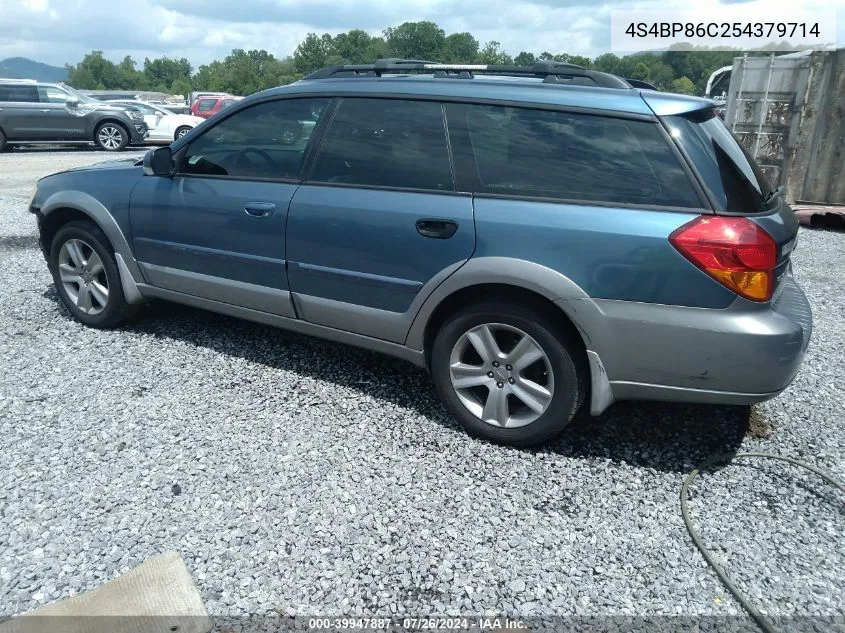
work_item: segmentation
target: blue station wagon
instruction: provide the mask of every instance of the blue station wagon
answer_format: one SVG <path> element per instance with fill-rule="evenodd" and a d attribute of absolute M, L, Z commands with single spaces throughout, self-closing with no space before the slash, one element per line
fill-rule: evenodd
<path fill-rule="evenodd" d="M 391 354 L 428 369 L 445 407 L 470 432 L 494 441 L 523 446 L 544 442 L 561 431 L 583 405 L 596 416 L 616 400 L 643 399 L 732 404 L 756 403 L 774 397 L 791 383 L 800 366 L 812 332 L 810 305 L 792 277 L 790 261 L 799 226 L 780 189 L 772 190 L 761 172 L 715 114 L 713 101 L 643 89 L 616 76 L 546 61 L 530 67 L 449 65 L 382 59 L 374 64 L 327 67 L 292 85 L 261 92 L 237 103 L 169 146 L 152 150 L 140 161 L 115 161 L 55 174 L 40 180 L 30 209 L 38 219 L 41 245 L 61 299 L 79 322 L 105 329 L 124 324 L 147 299 L 164 299 Z"/>

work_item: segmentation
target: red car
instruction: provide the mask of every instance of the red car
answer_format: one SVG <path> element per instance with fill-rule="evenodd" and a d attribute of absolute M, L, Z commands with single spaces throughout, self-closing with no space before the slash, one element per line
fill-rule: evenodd
<path fill-rule="evenodd" d="M 191 114 L 204 118 L 208 118 L 233 104 L 240 99 L 239 97 L 225 96 L 205 96 L 197 99 L 193 104 L 191 108 Z"/>

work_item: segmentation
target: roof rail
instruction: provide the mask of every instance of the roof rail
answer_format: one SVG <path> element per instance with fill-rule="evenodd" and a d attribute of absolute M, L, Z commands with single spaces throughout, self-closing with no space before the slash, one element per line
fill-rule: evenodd
<path fill-rule="evenodd" d="M 0 81 L 8 83 L 34 84 L 38 84 L 38 81 L 30 79 L 10 78 L 4 78 L 0 77 Z"/>
<path fill-rule="evenodd" d="M 565 83 L 574 79 L 586 80 L 597 86 L 620 89 L 631 89 L 631 84 L 620 78 L 610 74 L 586 69 L 578 65 L 552 61 L 539 61 L 531 66 L 473 64 L 444 64 L 426 61 L 388 58 L 378 60 L 372 64 L 336 65 L 326 67 L 313 72 L 303 78 L 305 80 L 334 78 L 379 77 L 385 74 L 433 74 L 435 78 L 457 78 L 470 79 L 477 75 L 522 76 L 540 78 L 549 83 Z M 582 84 L 587 82 L 577 81 Z"/>

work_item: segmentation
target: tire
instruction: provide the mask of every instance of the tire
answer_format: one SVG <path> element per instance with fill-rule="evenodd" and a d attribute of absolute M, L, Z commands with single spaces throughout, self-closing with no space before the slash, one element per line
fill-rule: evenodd
<path fill-rule="evenodd" d="M 94 141 L 98 148 L 104 151 L 114 152 L 123 150 L 128 144 L 130 139 L 128 131 L 120 124 L 109 121 L 106 121 L 98 126 L 95 132 Z"/>
<path fill-rule="evenodd" d="M 188 126 L 180 126 L 175 130 L 174 137 L 174 141 L 178 140 L 193 129 L 192 127 Z"/>
<path fill-rule="evenodd" d="M 0 152 L 4 151 L 6 147 L 6 138 L 2 130 L 0 130 Z"/>
<path fill-rule="evenodd" d="M 490 300 L 469 307 L 448 319 L 436 335 L 431 354 L 431 372 L 438 395 L 446 408 L 470 434 L 498 443 L 521 447 L 533 446 L 548 441 L 562 431 L 575 415 L 585 398 L 586 374 L 580 346 L 564 328 L 558 326 L 544 313 L 502 301 Z M 486 332 L 492 332 L 496 351 L 482 354 L 478 350 L 479 343 L 487 339 Z M 453 386 L 453 370 L 455 376 L 466 384 L 461 390 Z M 453 369 L 453 364 L 459 362 L 463 372 Z M 503 407 L 485 406 L 503 402 L 507 403 Z M 542 356 L 533 361 L 538 349 Z M 498 358 L 496 367 L 493 358 Z"/>
<path fill-rule="evenodd" d="M 100 329 L 114 328 L 125 323 L 137 312 L 138 306 L 126 304 L 124 293 L 114 253 L 106 237 L 95 224 L 85 221 L 73 221 L 61 227 L 53 238 L 50 251 L 49 266 L 57 291 L 62 301 L 76 319 L 87 326 Z M 105 288 L 105 301 L 102 295 Z"/>

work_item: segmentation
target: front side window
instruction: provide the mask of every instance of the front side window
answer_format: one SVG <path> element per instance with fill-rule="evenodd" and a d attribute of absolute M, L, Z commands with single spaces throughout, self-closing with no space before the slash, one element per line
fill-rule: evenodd
<path fill-rule="evenodd" d="M 701 203 L 686 173 L 655 123 L 568 112 L 485 105 L 455 104 L 446 107 L 460 189 L 476 193 L 564 199 L 575 201 L 679 207 L 700 207 Z"/>
<path fill-rule="evenodd" d="M 65 103 L 69 95 L 63 91 L 55 87 L 49 86 L 39 86 L 38 90 L 40 102 L 45 103 Z"/>
<path fill-rule="evenodd" d="M 216 99 L 202 99 L 198 105 L 198 110 L 203 112 L 212 110 L 217 101 Z"/>
<path fill-rule="evenodd" d="M 316 126 L 329 102 L 328 98 L 304 98 L 275 100 L 258 104 L 236 113 L 210 128 L 190 145 L 181 159 L 179 173 L 190 175 L 213 176 L 254 179 L 299 179 L 306 149 Z"/>
<path fill-rule="evenodd" d="M 0 102 L 36 103 L 39 102 L 39 96 L 35 85 L 15 84 L 0 85 Z"/>
<path fill-rule="evenodd" d="M 444 125 L 442 107 L 439 103 L 407 100 L 350 98 L 342 101 L 322 141 L 310 180 L 324 183 L 446 191 L 454 189 Z"/>

